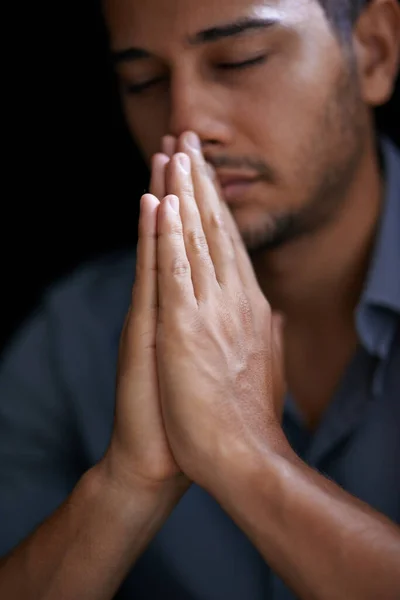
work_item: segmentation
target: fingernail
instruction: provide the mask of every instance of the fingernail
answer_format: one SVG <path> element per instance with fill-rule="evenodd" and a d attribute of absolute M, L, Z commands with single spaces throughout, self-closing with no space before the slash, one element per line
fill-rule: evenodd
<path fill-rule="evenodd" d="M 193 132 L 189 132 L 186 136 L 185 140 L 188 146 L 194 150 L 199 151 L 201 150 L 201 147 L 199 137 L 194 133 Z"/>
<path fill-rule="evenodd" d="M 172 195 L 168 197 L 168 202 L 170 207 L 175 214 L 179 214 L 179 200 L 177 196 Z"/>
<path fill-rule="evenodd" d="M 190 173 L 190 160 L 188 156 L 182 153 L 181 153 L 179 154 L 178 155 L 178 160 L 181 167 L 185 173 Z"/>

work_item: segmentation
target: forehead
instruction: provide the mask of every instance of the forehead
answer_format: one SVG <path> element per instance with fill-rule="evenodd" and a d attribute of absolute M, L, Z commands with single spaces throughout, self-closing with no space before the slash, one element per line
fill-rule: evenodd
<path fill-rule="evenodd" d="M 316 0 L 189 0 L 105 0 L 105 14 L 113 46 L 122 47 L 133 42 L 143 47 L 156 44 L 171 43 L 181 44 L 199 31 L 249 18 L 278 20 L 285 27 L 298 27 L 314 18 L 322 17 L 323 12 Z"/>

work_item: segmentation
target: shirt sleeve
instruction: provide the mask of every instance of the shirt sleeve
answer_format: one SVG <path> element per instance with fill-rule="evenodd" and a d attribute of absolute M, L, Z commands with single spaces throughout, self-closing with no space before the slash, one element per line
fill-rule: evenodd
<path fill-rule="evenodd" d="M 44 311 L 35 316 L 22 328 L 0 361 L 0 558 L 8 553 L 59 506 L 73 489 L 81 475 L 77 451 L 79 443 L 70 408 L 68 395 L 63 387 L 57 362 L 57 354 L 52 347 L 52 327 Z"/>

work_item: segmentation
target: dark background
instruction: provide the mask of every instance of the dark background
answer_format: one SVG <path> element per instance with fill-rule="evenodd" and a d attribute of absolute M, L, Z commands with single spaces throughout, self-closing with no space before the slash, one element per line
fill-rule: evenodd
<path fill-rule="evenodd" d="M 148 174 L 126 131 L 111 70 L 108 63 L 107 42 L 98 0 L 46 0 L 32 3 L 25 0 L 12 8 L 15 13 L 2 19 L 3 30 L 9 29 L 11 34 L 7 56 L 10 67 L 10 85 L 1 85 L 7 92 L 7 111 L 2 110 L 3 132 L 8 131 L 1 139 L 6 155 L 2 170 L 3 178 L 0 226 L 1 280 L 0 350 L 15 328 L 37 303 L 43 290 L 57 278 L 64 276 L 83 261 L 89 260 L 107 251 L 135 244 L 136 237 L 138 200 L 148 184 Z"/>
<path fill-rule="evenodd" d="M 125 129 L 113 78 L 108 62 L 107 43 L 98 0 L 46 0 L 40 3 L 22 2 L 15 7 L 17 13 L 8 21 L 3 18 L 3 29 L 8 28 L 12 38 L 9 48 L 10 84 L 5 85 L 8 108 L 2 111 L 2 143 L 4 150 L 0 229 L 1 277 L 0 350 L 15 329 L 37 303 L 43 290 L 55 280 L 65 275 L 82 262 L 109 251 L 135 244 L 136 238 L 138 201 L 148 183 L 148 174 Z M 391 104 L 379 112 L 379 123 L 400 142 L 400 88 Z"/>

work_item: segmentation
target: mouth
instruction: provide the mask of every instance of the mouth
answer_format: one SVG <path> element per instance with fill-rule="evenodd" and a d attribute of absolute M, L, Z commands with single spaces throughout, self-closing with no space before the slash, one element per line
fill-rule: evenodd
<path fill-rule="evenodd" d="M 228 176 L 218 175 L 218 178 L 224 198 L 227 203 L 231 203 L 239 199 L 245 195 L 249 190 L 253 186 L 261 179 L 257 177 L 233 176 Z"/>

